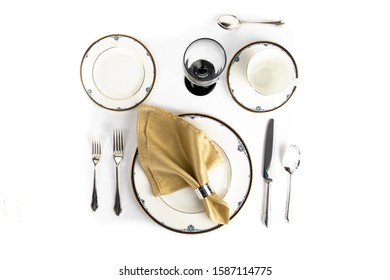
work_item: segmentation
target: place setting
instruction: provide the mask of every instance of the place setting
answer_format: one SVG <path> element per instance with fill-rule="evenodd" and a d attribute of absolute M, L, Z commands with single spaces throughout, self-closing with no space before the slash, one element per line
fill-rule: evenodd
<path fill-rule="evenodd" d="M 145 105 L 140 108 L 138 126 L 142 130 L 138 132 L 138 149 L 132 167 L 132 178 L 134 191 L 140 204 L 149 216 L 159 224 L 174 231 L 187 232 L 202 232 L 217 228 L 223 224 L 227 224 L 242 207 L 250 191 L 252 176 L 251 160 L 244 142 L 238 134 L 224 122 L 213 117 L 199 114 L 187 114 L 176 116 L 162 109 Z M 204 207 L 203 202 L 211 195 L 218 195 L 224 202 L 224 210 L 216 207 L 209 216 L 204 213 L 210 206 Z M 151 191 L 148 182 L 153 181 L 154 188 L 162 189 L 168 185 L 169 191 Z M 170 138 L 158 133 L 171 134 L 179 133 L 177 137 Z M 151 135 L 144 136 L 144 131 L 150 131 Z M 147 125 L 139 123 L 146 122 L 143 118 L 148 118 Z M 152 127 L 164 127 L 161 131 Z M 212 218 L 223 214 L 223 218 Z"/>
<path fill-rule="evenodd" d="M 112 153 L 115 182 L 112 210 L 115 215 L 120 216 L 122 212 L 120 172 L 126 172 L 130 179 L 135 199 L 150 220 L 171 231 L 188 234 L 205 233 L 228 224 L 240 211 L 249 197 L 254 176 L 263 175 L 265 186 L 262 221 L 269 228 L 271 212 L 271 192 L 274 175 L 272 171 L 276 160 L 273 156 L 274 144 L 273 134 L 275 120 L 271 118 L 265 132 L 265 142 L 263 160 L 263 174 L 252 169 L 252 160 L 261 161 L 258 155 L 252 157 L 244 140 L 234 128 L 224 121 L 210 114 L 191 112 L 176 114 L 160 106 L 147 104 L 146 100 L 154 89 L 156 77 L 156 64 L 158 60 L 141 41 L 131 36 L 122 34 L 111 34 L 94 41 L 86 50 L 81 60 L 80 75 L 82 86 L 88 97 L 100 107 L 116 114 L 130 110 L 137 110 L 136 129 L 136 150 L 133 156 L 125 153 L 122 129 L 112 128 Z M 254 113 L 265 113 L 273 111 L 286 104 L 296 90 L 298 77 L 297 65 L 291 53 L 280 44 L 269 41 L 255 41 L 241 48 L 229 59 L 224 48 L 215 38 L 202 37 L 194 40 L 182 53 L 183 82 L 188 93 L 201 97 L 213 92 L 217 83 L 225 74 L 228 93 L 241 108 Z M 96 180 L 96 173 L 105 171 L 98 169 L 102 154 L 100 138 L 92 137 L 91 148 L 93 175 L 90 206 L 93 212 L 99 211 L 99 184 Z M 292 144 L 286 151 L 282 164 L 290 178 L 285 213 L 286 221 L 291 222 L 291 177 L 300 164 L 300 149 Z M 281 28 L 285 22 L 278 20 L 245 21 L 231 15 L 225 15 L 218 18 L 216 24 L 226 30 L 237 32 L 241 24 L 263 24 Z M 131 170 L 121 170 L 120 165 L 124 157 L 131 157 Z"/>

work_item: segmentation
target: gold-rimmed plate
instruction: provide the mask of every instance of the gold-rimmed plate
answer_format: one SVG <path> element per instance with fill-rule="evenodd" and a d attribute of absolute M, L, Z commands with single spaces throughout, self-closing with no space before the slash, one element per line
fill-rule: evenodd
<path fill-rule="evenodd" d="M 257 53 L 262 50 L 270 48 L 280 51 L 286 54 L 290 57 L 292 64 L 294 65 L 295 79 L 298 79 L 298 71 L 296 63 L 292 55 L 285 48 L 278 44 L 266 41 L 258 41 L 249 44 L 241 48 L 233 57 L 227 69 L 227 83 L 229 91 L 234 100 L 242 107 L 247 110 L 258 113 L 272 111 L 281 107 L 291 98 L 296 89 L 296 85 L 293 83 L 279 94 L 268 95 L 263 95 L 255 91 L 251 86 L 246 76 L 248 64 L 251 58 Z"/>
<path fill-rule="evenodd" d="M 252 177 L 252 167 L 251 160 L 246 147 L 240 136 L 229 126 L 225 123 L 213 117 L 199 114 L 186 114 L 180 116 L 184 119 L 200 129 L 216 143 L 224 162 L 209 172 L 209 182 L 217 194 L 220 195 L 230 207 L 230 220 L 239 212 L 247 198 L 251 187 Z M 174 193 L 160 197 L 153 195 L 150 184 L 140 163 L 138 152 L 135 153 L 132 168 L 132 179 L 134 192 L 138 201 L 145 213 L 161 226 L 174 231 L 182 233 L 200 233 L 209 231 L 220 227 L 222 225 L 217 224 L 210 220 L 204 210 L 201 202 L 192 188 L 186 188 Z"/>
<path fill-rule="evenodd" d="M 135 107 L 144 101 L 150 93 L 153 87 L 156 76 L 156 69 L 154 60 L 149 50 L 138 40 L 132 37 L 125 35 L 116 34 L 106 36 L 96 41 L 88 48 L 83 57 L 80 69 L 81 80 L 84 88 L 89 97 L 97 104 L 104 108 L 116 111 L 121 111 L 128 110 Z"/>

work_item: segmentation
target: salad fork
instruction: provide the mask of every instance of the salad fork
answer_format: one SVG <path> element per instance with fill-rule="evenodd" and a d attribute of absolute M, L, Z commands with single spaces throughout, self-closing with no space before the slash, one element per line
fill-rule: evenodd
<path fill-rule="evenodd" d="M 124 155 L 123 148 L 123 135 L 121 130 L 114 130 L 113 137 L 113 156 L 116 166 L 116 189 L 115 200 L 114 209 L 115 213 L 119 216 L 122 211 L 120 199 L 119 188 L 119 164 L 120 164 L 122 160 Z"/>
<path fill-rule="evenodd" d="M 91 207 L 94 212 L 98 207 L 98 203 L 96 185 L 96 167 L 100 159 L 101 155 L 101 145 L 99 140 L 93 139 L 92 142 L 92 159 L 94 166 L 93 185 L 93 189 Z"/>

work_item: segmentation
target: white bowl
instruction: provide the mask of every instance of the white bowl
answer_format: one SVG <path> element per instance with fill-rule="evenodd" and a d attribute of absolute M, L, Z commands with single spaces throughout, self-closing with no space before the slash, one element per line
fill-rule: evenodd
<path fill-rule="evenodd" d="M 291 57 L 284 51 L 278 48 L 269 47 L 258 51 L 249 61 L 247 67 L 247 79 L 252 88 L 257 92 L 263 95 L 272 95 L 281 93 L 293 83 L 296 81 L 294 67 L 294 63 Z"/>

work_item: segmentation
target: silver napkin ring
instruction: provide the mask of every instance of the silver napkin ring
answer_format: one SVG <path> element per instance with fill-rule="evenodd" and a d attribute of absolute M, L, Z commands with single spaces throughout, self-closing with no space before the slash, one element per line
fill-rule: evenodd
<path fill-rule="evenodd" d="M 196 189 L 195 190 L 196 193 L 199 199 L 203 199 L 211 195 L 214 191 L 209 184 L 210 183 L 207 183 L 201 186 Z"/>

